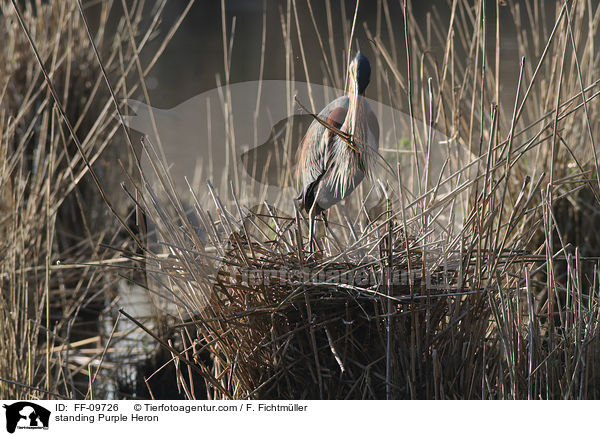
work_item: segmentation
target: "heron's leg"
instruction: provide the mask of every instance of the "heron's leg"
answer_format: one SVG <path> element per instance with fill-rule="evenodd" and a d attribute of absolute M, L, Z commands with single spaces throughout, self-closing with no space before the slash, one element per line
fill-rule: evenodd
<path fill-rule="evenodd" d="M 309 250 L 312 256 L 315 251 L 315 231 L 316 221 L 315 223 L 317 213 L 316 209 L 318 202 L 319 195 L 321 191 L 321 185 L 319 185 L 315 194 L 312 205 L 309 211 Z"/>
<path fill-rule="evenodd" d="M 322 210 L 322 216 L 324 224 L 327 229 L 329 229 L 327 217 L 325 209 L 323 212 Z"/>
<path fill-rule="evenodd" d="M 314 252 L 314 245 L 315 221 L 314 206 L 309 212 L 309 251 L 312 255 Z"/>

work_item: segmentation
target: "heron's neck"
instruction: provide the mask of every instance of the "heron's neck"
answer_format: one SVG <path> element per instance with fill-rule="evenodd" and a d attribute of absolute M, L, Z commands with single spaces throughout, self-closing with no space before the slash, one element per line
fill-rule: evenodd
<path fill-rule="evenodd" d="M 364 100 L 364 96 L 358 93 L 358 90 L 354 87 L 356 89 L 351 89 L 349 93 L 349 105 L 345 120 L 341 127 L 341 130 L 351 135 L 357 146 L 361 147 L 365 140 L 367 139 L 366 134 L 365 123 L 360 121 L 366 119 Z"/>

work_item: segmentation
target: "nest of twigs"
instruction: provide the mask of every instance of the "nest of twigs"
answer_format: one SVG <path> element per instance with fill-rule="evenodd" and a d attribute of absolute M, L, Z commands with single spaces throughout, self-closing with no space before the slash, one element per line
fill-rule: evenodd
<path fill-rule="evenodd" d="M 458 271 L 443 271 L 444 287 L 439 274 L 433 290 L 425 286 L 422 253 L 413 247 L 412 251 L 397 247 L 390 254 L 388 238 L 381 240 L 376 253 L 361 260 L 347 253 L 345 261 L 338 255 L 303 259 L 300 245 L 285 255 L 277 255 L 273 247 L 278 241 L 260 244 L 254 243 L 251 251 L 243 235 L 238 235 L 237 240 L 240 244 L 230 250 L 225 265 L 220 269 L 210 310 L 221 315 L 211 326 L 223 339 L 216 348 L 216 361 L 225 368 L 232 364 L 237 368 L 230 381 L 243 388 L 244 396 L 277 399 L 312 398 L 341 399 L 381 398 L 409 395 L 398 378 L 399 362 L 407 358 L 410 347 L 412 321 L 420 324 L 419 334 L 433 338 L 433 331 L 428 332 L 425 320 L 437 326 L 448 310 L 447 298 L 460 299 L 461 289 L 457 281 Z"/>

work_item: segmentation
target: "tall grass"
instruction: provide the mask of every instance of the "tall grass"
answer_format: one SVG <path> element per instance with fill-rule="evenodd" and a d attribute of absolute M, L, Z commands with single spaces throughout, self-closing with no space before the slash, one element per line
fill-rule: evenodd
<path fill-rule="evenodd" d="M 596 224 L 600 183 L 596 148 L 598 64 L 594 45 L 600 10 L 589 2 L 492 2 L 448 1 L 448 20 L 433 7 L 424 27 L 417 22 L 410 3 L 380 2 L 375 30 L 357 20 L 360 2 L 341 17 L 343 48 L 327 5 L 327 28 L 320 29 L 308 2 L 309 24 L 297 20 L 303 4 L 292 1 L 280 10 L 287 80 L 315 80 L 313 62 L 322 66 L 322 81 L 343 88 L 346 66 L 358 34 L 367 35 L 377 97 L 410 115 L 405 125 L 386 126 L 381 136 L 395 139 L 381 153 L 391 168 L 387 183 L 380 186 L 384 199 L 374 208 L 365 207 L 369 186 L 366 182 L 344 207 L 332 208 L 328 227 L 319 229 L 319 252 L 310 259 L 306 252 L 307 222 L 300 212 L 284 215 L 274 203 L 255 208 L 236 202 L 239 168 L 225 168 L 230 177 L 206 188 L 215 208 L 191 195 L 195 222 L 202 223 L 204 235 L 200 236 L 172 182 L 158 145 L 147 142 L 142 146 L 160 183 L 150 188 L 145 173 L 130 177 L 128 192 L 162 244 L 137 247 L 144 256 L 128 256 L 147 276 L 138 283 L 170 303 L 150 322 L 120 311 L 170 353 L 174 383 L 185 398 L 390 398 L 481 399 L 600 398 L 600 375 L 595 364 L 600 354 Z M 77 395 L 68 375 L 77 354 L 60 352 L 74 346 L 60 327 L 49 322 L 51 283 L 73 271 L 53 265 L 58 256 L 78 257 L 79 265 L 98 261 L 94 235 L 83 238 L 82 251 L 58 254 L 53 240 L 60 204 L 54 195 L 62 186 L 46 175 L 65 170 L 67 187 L 90 169 L 73 152 L 69 160 L 52 144 L 69 144 L 69 135 L 39 79 L 39 67 L 30 53 L 24 57 L 34 78 L 27 82 L 45 101 L 35 118 L 50 133 L 42 140 L 46 169 L 40 174 L 5 169 L 4 178 L 12 181 L 2 198 L 14 218 L 3 221 L 2 231 L 13 238 L 2 263 L 5 330 L 18 348 L 31 343 L 35 350 L 13 354 L 1 377 L 69 396 Z M 94 66 L 96 84 L 103 79 L 76 10 L 54 4 L 40 10 L 72 12 L 69 24 L 79 31 L 81 56 Z M 120 126 L 110 115 L 115 100 L 105 93 L 103 119 L 115 130 L 101 130 L 110 139 Z M 19 169 L 33 153 L 4 147 L 7 160 Z M 79 274 L 80 289 L 95 289 L 105 295 L 100 276 Z M 516 34 L 518 58 L 502 58 L 502 42 Z M 226 72 L 234 34 L 229 34 L 223 13 L 223 47 Z M 502 83 L 501 63 L 513 62 L 518 75 L 512 83 Z M 309 62 L 304 50 L 309 36 L 316 38 L 321 52 Z M 87 133 L 82 152 L 92 154 L 101 140 Z M 106 342 L 95 349 L 98 367 L 105 369 Z M 42 395 L 4 382 L 8 394 Z M 499 14 L 511 14 L 515 29 L 503 30 Z M 15 22 L 10 35 L 26 47 L 26 40 Z M 75 311 L 90 301 L 91 290 L 72 305 Z M 393 281 L 393 274 L 410 271 L 412 280 Z M 29 138 L 27 130 L 19 137 L 4 128 L 2 138 Z M 36 226 L 20 224 L 30 210 Z M 94 372 L 79 368 L 95 387 Z M 22 314 L 18 322 L 8 322 L 11 311 Z M 228 132 L 228 146 L 235 150 L 234 132 Z M 117 95 L 131 91 L 112 83 Z M 32 28 L 37 17 L 33 13 L 25 20 Z M 103 56 L 104 69 L 111 72 L 109 57 Z M 342 283 L 332 280 L 331 273 L 342 274 Z M 128 69 L 116 70 L 117 77 L 127 77 Z M 61 83 L 56 72 L 49 75 L 53 83 Z M 121 222 L 128 220 L 113 207 Z M 12 110 L 28 107 L 21 101 Z M 22 311 L 34 303 L 33 313 Z"/>
<path fill-rule="evenodd" d="M 129 83 L 136 74 L 135 50 L 142 50 L 156 30 L 166 2 L 159 2 L 151 7 L 143 2 L 134 2 L 129 12 L 129 22 L 109 20 L 111 14 L 124 14 L 113 2 L 87 3 L 80 9 L 77 2 L 21 2 L 1 1 L 0 6 L 0 163 L 0 183 L 2 194 L 0 226 L 0 273 L 1 299 L 0 334 L 2 338 L 0 374 L 0 396 L 4 398 L 41 398 L 105 396 L 119 367 L 104 360 L 109 344 L 103 318 L 111 325 L 110 309 L 116 305 L 118 274 L 104 265 L 110 258 L 115 265 L 123 264 L 119 250 L 130 250 L 135 247 L 120 225 L 131 208 L 123 199 L 101 197 L 95 182 L 109 192 L 114 179 L 123 179 L 123 169 L 133 172 L 135 159 L 125 146 L 126 137 L 114 114 L 113 103 L 81 13 L 95 16 L 93 38 L 114 93 L 126 99 L 140 86 Z M 156 57 L 145 68 L 149 71 L 171 36 L 157 48 Z M 126 349 L 132 346 L 113 338 L 112 347 Z M 142 15 L 157 14 L 154 20 L 142 23 Z M 130 32 L 139 40 L 136 46 L 131 45 L 128 36 Z"/>

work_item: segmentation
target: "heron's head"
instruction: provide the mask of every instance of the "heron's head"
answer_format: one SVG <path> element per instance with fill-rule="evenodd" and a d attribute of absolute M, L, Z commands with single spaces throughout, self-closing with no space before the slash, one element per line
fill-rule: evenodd
<path fill-rule="evenodd" d="M 358 94 L 363 95 L 368 85 L 370 80 L 371 70 L 370 64 L 367 58 L 359 51 L 358 51 L 356 55 L 352 61 L 350 65 L 350 79 L 357 85 Z"/>

